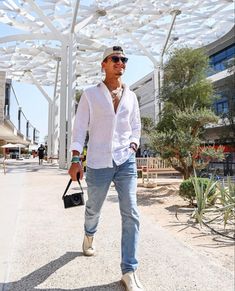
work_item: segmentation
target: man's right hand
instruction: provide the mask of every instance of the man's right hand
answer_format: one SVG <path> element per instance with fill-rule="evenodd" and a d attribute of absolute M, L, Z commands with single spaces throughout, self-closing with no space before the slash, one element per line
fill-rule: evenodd
<path fill-rule="evenodd" d="M 71 177 L 72 181 L 77 181 L 77 173 L 81 174 L 80 175 L 80 180 L 82 180 L 83 176 L 83 169 L 80 163 L 72 163 L 68 172 Z"/>

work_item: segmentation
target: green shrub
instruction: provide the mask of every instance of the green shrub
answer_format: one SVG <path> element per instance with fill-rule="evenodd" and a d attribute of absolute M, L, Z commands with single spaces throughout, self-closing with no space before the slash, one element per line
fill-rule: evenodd
<path fill-rule="evenodd" d="M 189 178 L 191 179 L 184 180 L 180 185 L 179 191 L 179 195 L 190 202 L 190 205 L 193 205 L 193 203 L 196 197 L 195 189 L 192 180 L 193 178 Z M 211 179 L 205 178 L 197 178 L 200 187 L 203 187 L 204 191 L 206 191 L 207 186 L 210 180 Z M 210 192 L 208 196 L 208 198 L 215 194 L 216 190 L 216 187 L 213 187 Z"/>
<path fill-rule="evenodd" d="M 142 171 L 137 171 L 137 178 L 142 178 Z"/>

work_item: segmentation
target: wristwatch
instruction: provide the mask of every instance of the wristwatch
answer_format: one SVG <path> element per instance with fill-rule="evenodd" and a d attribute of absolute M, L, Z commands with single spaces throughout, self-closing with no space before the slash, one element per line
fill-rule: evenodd
<path fill-rule="evenodd" d="M 132 148 L 136 153 L 137 151 L 137 145 L 136 144 L 132 142 L 132 144 L 131 142 L 129 147 Z"/>

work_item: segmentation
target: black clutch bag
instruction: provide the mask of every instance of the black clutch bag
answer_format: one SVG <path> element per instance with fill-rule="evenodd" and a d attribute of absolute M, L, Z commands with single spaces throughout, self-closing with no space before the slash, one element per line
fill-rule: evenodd
<path fill-rule="evenodd" d="M 70 179 L 62 197 L 64 204 L 64 208 L 68 208 L 77 206 L 81 206 L 85 204 L 84 201 L 84 194 L 79 178 L 80 178 L 80 174 L 78 172 L 77 179 L 77 180 L 81 190 L 81 192 L 75 193 L 68 195 L 66 195 L 67 192 L 72 182 L 72 179 Z"/>

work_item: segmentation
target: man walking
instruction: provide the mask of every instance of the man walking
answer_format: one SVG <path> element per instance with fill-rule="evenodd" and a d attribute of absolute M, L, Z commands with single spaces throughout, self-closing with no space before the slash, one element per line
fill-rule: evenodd
<path fill-rule="evenodd" d="M 44 156 L 45 150 L 45 148 L 42 143 L 38 149 L 39 164 L 40 165 L 44 164 L 43 163 Z"/>
<path fill-rule="evenodd" d="M 144 290 L 139 281 L 136 274 L 138 263 L 136 255 L 139 233 L 139 217 L 136 200 L 137 174 L 135 156 L 139 143 L 141 126 L 138 102 L 135 94 L 122 82 L 121 78 L 124 73 L 128 59 L 120 46 L 113 46 L 104 51 L 101 67 L 105 74 L 105 80 L 98 85 L 85 90 L 78 105 L 73 131 L 71 147 L 72 155 L 71 165 L 69 172 L 72 180 L 76 181 L 78 171 L 80 174 L 80 178 L 84 177 L 79 155 L 82 152 L 87 130 L 89 131 L 89 139 L 87 153 L 87 169 L 86 180 L 88 188 L 88 199 L 86 203 L 84 230 L 85 228 L 85 234 L 83 244 L 83 253 L 87 256 L 95 255 L 94 236 L 97 230 L 101 209 L 112 181 L 118 194 L 121 217 L 122 217 L 122 237 L 121 242 L 122 256 L 121 261 L 122 281 L 125 286 L 127 291 L 140 291 Z"/>

